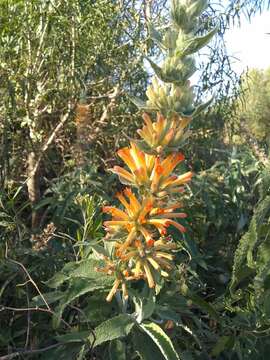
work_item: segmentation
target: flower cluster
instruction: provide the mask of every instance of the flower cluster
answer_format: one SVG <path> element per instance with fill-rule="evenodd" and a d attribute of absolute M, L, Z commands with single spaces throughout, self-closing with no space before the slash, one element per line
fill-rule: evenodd
<path fill-rule="evenodd" d="M 131 147 L 124 148 L 118 151 L 118 154 L 129 168 L 130 172 L 123 168 L 116 165 L 111 171 L 118 174 L 122 183 L 141 188 L 155 196 L 161 198 L 172 193 L 181 192 L 183 191 L 182 185 L 190 180 L 192 176 L 192 172 L 188 172 L 179 176 L 172 174 L 172 172 L 178 164 L 184 160 L 184 157 L 182 153 L 173 153 L 162 159 L 162 157 L 158 155 L 150 155 L 141 151 L 134 142 L 131 142 Z"/>
<path fill-rule="evenodd" d="M 131 140 L 130 147 L 119 149 L 118 154 L 128 168 L 117 166 L 110 170 L 118 175 L 122 183 L 137 188 L 137 193 L 133 192 L 130 187 L 126 187 L 123 191 L 115 195 L 121 204 L 121 208 L 110 206 L 103 206 L 103 213 L 111 215 L 111 219 L 103 222 L 107 232 L 106 241 L 113 241 L 114 250 L 112 258 L 105 258 L 105 266 L 97 270 L 116 276 L 113 286 L 107 297 L 107 301 L 111 301 L 117 290 L 121 288 L 124 298 L 128 298 L 128 281 L 145 280 L 150 288 L 154 288 L 161 277 L 165 278 L 169 277 L 169 272 L 174 268 L 173 259 L 177 246 L 167 232 L 170 226 L 176 228 L 181 234 L 187 230 L 177 219 L 184 219 L 188 215 L 181 211 L 182 203 L 174 199 L 176 195 L 184 192 L 184 185 L 191 180 L 192 175 L 190 171 L 180 175 L 174 173 L 176 168 L 184 159 L 183 153 L 175 152 L 167 154 L 159 149 L 160 141 L 153 145 L 154 154 L 143 152 L 135 142 Z M 171 127 L 167 127 L 167 133 L 177 135 L 180 128 L 183 129 L 182 119 L 178 118 L 178 125 L 176 116 L 169 122 L 159 114 L 157 122 L 152 123 L 148 114 L 144 114 L 144 120 L 155 129 L 156 139 L 161 139 L 165 130 L 160 124 L 170 123 Z M 172 141 L 174 136 L 170 136 Z"/>
<path fill-rule="evenodd" d="M 172 151 L 178 148 L 181 141 L 185 140 L 189 133 L 184 131 L 185 129 L 191 121 L 191 117 L 186 116 L 180 117 L 175 114 L 172 117 L 166 118 L 159 112 L 157 116 L 157 121 L 153 123 L 151 119 L 146 112 L 143 117 L 145 124 L 142 129 L 136 130 L 144 142 L 145 150 L 149 152 L 153 152 L 162 153 L 165 149 L 168 151 Z"/>
<path fill-rule="evenodd" d="M 113 250 L 111 258 L 105 258 L 105 267 L 97 269 L 115 277 L 114 284 L 106 300 L 111 301 L 115 293 L 121 288 L 124 298 L 128 298 L 128 289 L 131 281 L 144 280 L 150 288 L 154 288 L 161 278 L 167 278 L 173 267 L 174 252 L 178 250 L 175 242 L 167 235 L 168 227 L 175 227 L 181 234 L 186 231 L 185 227 L 177 220 L 185 218 L 186 214 L 178 210 L 182 207 L 178 197 L 184 190 L 185 184 L 191 180 L 192 175 L 190 171 L 179 175 L 178 165 L 184 160 L 184 156 L 179 151 L 189 134 L 187 127 L 192 119 L 209 104 L 204 104 L 194 107 L 194 92 L 189 79 L 196 70 L 195 62 L 193 54 L 207 44 L 217 30 L 215 29 L 202 36 L 196 36 L 201 25 L 198 19 L 207 6 L 207 0 L 172 0 L 171 22 L 164 33 L 160 33 L 150 21 L 148 25 L 149 36 L 165 54 L 163 65 L 155 64 L 151 59 L 147 58 L 155 74 L 146 92 L 147 99 L 146 103 L 135 98 L 133 102 L 146 111 L 143 115 L 144 123 L 142 129 L 137 130 L 140 139 L 131 141 L 129 146 L 119 150 L 118 155 L 124 163 L 124 167 L 116 166 L 110 170 L 119 176 L 120 181 L 128 187 L 121 193 L 116 195 L 121 204 L 121 208 L 106 206 L 102 210 L 112 217 L 104 223 L 107 233 L 105 241 L 113 241 Z M 157 112 L 157 119 L 153 122 L 148 112 Z M 137 190 L 133 191 L 129 188 L 133 187 Z"/>

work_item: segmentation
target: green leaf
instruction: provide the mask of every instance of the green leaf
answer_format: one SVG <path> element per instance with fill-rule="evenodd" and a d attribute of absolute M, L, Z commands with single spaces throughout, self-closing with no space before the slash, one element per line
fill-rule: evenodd
<path fill-rule="evenodd" d="M 51 304 L 59 300 L 63 297 L 64 293 L 59 291 L 51 291 L 53 292 L 44 293 L 42 294 L 48 304 Z M 42 297 L 40 295 L 33 297 L 29 305 L 32 306 L 39 306 L 37 307 L 44 305 L 44 301 Z"/>
<path fill-rule="evenodd" d="M 212 98 L 206 102 L 202 104 L 198 105 L 192 113 L 193 120 L 195 118 L 210 105 L 213 100 L 213 98 Z"/>
<path fill-rule="evenodd" d="M 160 360 L 164 360 L 164 358 L 157 345 L 153 341 L 149 341 L 149 338 L 145 336 L 145 334 L 138 329 L 135 331 L 133 331 L 133 335 L 132 338 L 134 346 L 135 351 L 137 352 L 140 357 L 141 360 L 153 360 L 151 359 Z"/>
<path fill-rule="evenodd" d="M 181 324 L 182 322 L 180 315 L 175 311 L 170 308 L 171 307 L 157 305 L 155 310 L 155 314 L 156 314 L 163 320 L 171 320 L 175 322 L 177 324 Z"/>
<path fill-rule="evenodd" d="M 42 360 L 74 360 L 79 358 L 77 357 L 79 353 L 82 348 L 82 344 L 80 343 L 74 343 L 70 342 L 70 343 L 63 345 L 45 352 L 40 355 L 39 359 Z"/>
<path fill-rule="evenodd" d="M 253 218 L 250 223 L 249 230 L 240 240 L 239 244 L 236 250 L 234 258 L 234 262 L 230 287 L 230 291 L 233 292 L 238 284 L 244 279 L 251 275 L 252 270 L 248 263 L 251 264 L 253 263 L 252 258 L 252 251 L 257 241 L 257 227 L 255 218 Z"/>
<path fill-rule="evenodd" d="M 216 344 L 212 350 L 211 355 L 211 356 L 215 356 L 215 357 L 220 355 L 221 353 L 222 352 L 227 349 L 228 351 L 228 346 L 230 349 L 232 344 L 233 338 L 230 336 L 223 336 L 219 338 Z"/>
<path fill-rule="evenodd" d="M 148 154 L 155 155 L 156 153 L 156 151 L 154 150 L 147 144 L 142 140 L 131 140 L 134 141 L 139 148 L 141 150 L 147 153 Z"/>
<path fill-rule="evenodd" d="M 151 60 L 150 58 L 146 57 L 146 58 L 150 64 L 158 78 L 165 82 L 169 80 L 167 78 L 166 80 L 165 74 L 163 72 L 161 67 L 160 67 Z"/>
<path fill-rule="evenodd" d="M 94 333 L 95 331 L 96 340 L 94 344 L 94 348 L 95 347 L 107 341 L 109 341 L 123 337 L 127 336 L 130 332 L 135 323 L 133 318 L 129 315 L 125 314 L 121 314 L 104 322 L 97 327 L 95 328 Z"/>
<path fill-rule="evenodd" d="M 201 0 L 193 2 L 193 4 L 188 7 L 187 12 L 190 17 L 195 17 L 200 16 L 201 13 L 207 8 L 208 2 L 207 0 Z"/>
<path fill-rule="evenodd" d="M 112 360 L 126 360 L 126 346 L 124 342 L 119 340 L 115 340 L 111 342 L 109 348 L 109 359 Z"/>
<path fill-rule="evenodd" d="M 138 107 L 139 110 L 143 110 L 147 108 L 147 104 L 143 101 L 136 97 L 130 96 L 129 97 L 129 98 L 134 105 Z"/>
<path fill-rule="evenodd" d="M 112 277 L 98 273 L 93 274 L 93 278 L 85 279 L 73 279 L 70 284 L 67 290 L 61 300 L 60 303 L 56 309 L 55 314 L 53 318 L 53 325 L 55 328 L 59 326 L 63 311 L 68 304 L 80 296 L 92 291 L 107 288 L 111 286 L 113 282 L 113 278 Z"/>
<path fill-rule="evenodd" d="M 60 286 L 64 282 L 76 277 L 81 278 L 91 278 L 104 277 L 104 274 L 99 273 L 94 269 L 102 264 L 102 261 L 95 259 L 86 259 L 88 260 L 83 260 L 79 262 L 71 262 L 65 265 L 61 271 L 54 275 L 51 279 L 46 282 L 46 285 L 52 288 L 56 288 Z"/>
<path fill-rule="evenodd" d="M 189 20 L 187 12 L 187 7 L 183 4 L 177 0 L 172 0 L 171 13 L 171 17 L 174 23 L 180 28 L 184 28 L 189 25 Z"/>
<path fill-rule="evenodd" d="M 140 327 L 148 334 L 158 347 L 166 360 L 180 360 L 180 359 L 174 348 L 174 347 L 170 339 L 162 329 L 156 324 L 152 322 L 143 324 L 145 323 L 140 324 Z"/>
<path fill-rule="evenodd" d="M 48 205 L 53 204 L 57 201 L 56 200 L 54 197 L 49 197 L 45 198 L 37 203 L 33 208 L 35 210 L 37 210 L 43 207 Z"/>
<path fill-rule="evenodd" d="M 55 288 L 59 287 L 62 283 L 70 278 L 70 274 L 75 270 L 79 263 L 77 262 L 69 262 L 71 263 L 67 263 L 60 272 L 56 273 L 52 278 L 48 280 L 45 284 L 51 288 Z"/>
<path fill-rule="evenodd" d="M 79 331 L 75 330 L 71 332 L 66 334 L 57 336 L 55 337 L 58 342 L 68 343 L 71 342 L 84 342 L 88 340 L 91 335 L 91 333 L 89 330 L 81 331 Z M 94 338 L 92 334 L 92 338 L 91 340 L 92 342 Z"/>
<path fill-rule="evenodd" d="M 109 253 L 103 246 L 96 244 L 92 245 L 91 246 L 91 247 L 93 250 L 97 255 L 97 256 L 99 255 L 103 255 L 109 257 Z"/>
<path fill-rule="evenodd" d="M 144 319 L 148 319 L 153 313 L 155 309 L 155 302 L 156 304 L 154 292 L 150 291 L 149 295 L 146 299 L 146 297 L 135 296 L 133 297 L 133 301 L 135 305 L 135 311 L 137 315 L 136 319 L 138 323 L 141 323 Z"/>
<path fill-rule="evenodd" d="M 178 51 L 177 49 L 177 54 L 182 57 L 193 54 L 199 50 L 207 44 L 216 33 L 218 29 L 216 26 L 215 28 L 203 36 L 193 38 L 188 40 L 184 42 L 183 47 L 181 47 Z"/>
<path fill-rule="evenodd" d="M 147 25 L 150 38 L 162 49 L 167 49 L 164 46 L 162 42 L 162 36 L 160 32 L 155 29 L 154 25 L 150 22 L 149 21 Z"/>

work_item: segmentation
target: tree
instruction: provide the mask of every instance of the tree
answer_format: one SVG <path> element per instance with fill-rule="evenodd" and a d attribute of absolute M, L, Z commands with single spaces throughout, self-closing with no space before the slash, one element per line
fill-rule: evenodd
<path fill-rule="evenodd" d="M 142 17 L 129 2 L 82 1 L 78 0 L 70 1 L 61 0 L 52 2 L 40 0 L 28 1 L 14 1 L 2 2 L 0 6 L 1 18 L 1 29 L 0 72 L 2 97 L 0 106 L 1 132 L 3 147 L 3 158 L 1 166 L 2 182 L 10 180 L 20 181 L 27 179 L 28 197 L 32 206 L 32 230 L 39 226 L 39 217 L 34 208 L 40 199 L 42 190 L 41 185 L 42 175 L 49 171 L 58 174 L 59 169 L 55 168 L 55 158 L 59 157 L 58 164 L 71 152 L 70 147 L 76 132 L 72 123 L 78 102 L 86 104 L 92 109 L 88 120 L 91 124 L 92 137 L 101 133 L 108 122 L 108 113 L 113 111 L 112 103 L 124 90 L 138 92 L 145 82 L 145 72 L 141 68 L 142 56 L 137 42 L 144 36 L 141 26 Z M 118 113 L 115 123 L 124 122 L 126 109 L 121 106 L 122 116 Z M 65 142 L 70 149 L 61 154 Z M 50 159 L 49 152 L 54 149 L 53 159 Z M 127 103 L 126 97 L 118 103 Z"/>
<path fill-rule="evenodd" d="M 244 135 L 245 140 L 249 142 L 256 154 L 265 162 L 263 159 L 269 150 L 270 140 L 270 123 L 269 119 L 270 109 L 270 69 L 265 70 L 253 69 L 244 74 L 242 82 L 243 96 L 236 101 L 236 121 L 235 128 L 236 138 Z"/>

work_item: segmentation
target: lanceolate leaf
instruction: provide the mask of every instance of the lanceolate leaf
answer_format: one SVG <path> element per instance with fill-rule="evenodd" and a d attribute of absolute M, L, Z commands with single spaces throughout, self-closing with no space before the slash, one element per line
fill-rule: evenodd
<path fill-rule="evenodd" d="M 151 292 L 149 292 L 149 296 L 147 298 L 145 297 L 134 297 L 133 299 L 135 306 L 135 311 L 137 315 L 136 319 L 138 323 L 140 323 L 145 319 L 149 318 L 152 315 L 155 308 L 156 303 L 154 302 L 156 301 L 155 298 L 154 294 Z"/>
<path fill-rule="evenodd" d="M 176 352 L 172 343 L 170 339 L 164 331 L 156 324 L 152 322 L 150 323 L 146 323 L 140 324 L 140 327 L 148 334 L 158 347 L 166 360 L 180 360 L 180 358 Z"/>
<path fill-rule="evenodd" d="M 56 340 L 60 342 L 66 343 L 73 342 L 84 342 L 91 339 L 89 339 L 89 336 L 91 336 L 91 331 L 87 330 L 83 331 L 75 331 L 75 330 L 73 331 L 63 335 L 56 336 Z M 91 340 L 92 342 L 93 340 L 93 336 Z"/>
<path fill-rule="evenodd" d="M 162 35 L 155 29 L 154 25 L 150 22 L 149 21 L 147 25 L 148 27 L 149 35 L 153 41 L 155 41 L 158 46 L 162 49 L 166 49 L 163 44 L 162 41 Z"/>
<path fill-rule="evenodd" d="M 140 357 L 141 360 L 153 360 L 151 359 L 158 360 L 164 360 L 164 358 L 158 346 L 153 341 L 149 341 L 149 337 L 145 336 L 145 334 L 138 329 L 135 331 L 133 331 L 133 335 L 132 340 L 133 340 L 134 348 L 136 352 Z"/>
<path fill-rule="evenodd" d="M 249 230 L 241 239 L 239 243 L 238 247 L 235 253 L 234 263 L 233 267 L 232 278 L 230 286 L 230 290 L 233 292 L 238 283 L 251 274 L 251 268 L 249 268 L 247 263 L 248 255 L 249 254 L 252 254 L 252 250 L 257 240 L 257 236 L 256 223 L 255 219 L 253 218 L 250 225 Z M 249 255 L 249 263 L 251 263 L 251 256 Z"/>
<path fill-rule="evenodd" d="M 76 278 L 72 280 L 68 288 L 60 302 L 56 310 L 53 320 L 54 327 L 58 327 L 64 310 L 67 305 L 74 300 L 80 296 L 92 291 L 110 287 L 112 285 L 113 279 L 109 276 L 105 275 L 101 276 L 98 274 L 93 273 L 93 278 L 84 279 L 80 279 Z"/>
<path fill-rule="evenodd" d="M 213 98 L 212 98 L 206 102 L 201 104 L 196 107 L 192 114 L 193 119 L 195 118 L 210 105 L 213 100 Z"/>
<path fill-rule="evenodd" d="M 134 105 L 138 107 L 139 110 L 142 110 L 147 108 L 147 104 L 143 101 L 136 97 L 130 96 L 129 98 Z"/>
<path fill-rule="evenodd" d="M 47 285 L 52 288 L 56 288 L 58 287 L 64 282 L 76 277 L 77 278 L 93 278 L 97 279 L 97 277 L 104 277 L 104 274 L 97 274 L 95 270 L 95 269 L 99 264 L 100 266 L 100 261 L 95 259 L 89 259 L 78 262 L 71 262 L 65 265 L 61 271 L 59 272 L 52 278 L 47 282 Z"/>
<path fill-rule="evenodd" d="M 46 285 L 52 288 L 56 288 L 60 286 L 63 282 L 69 279 L 71 273 L 78 267 L 79 263 L 75 262 L 70 262 L 66 264 L 61 271 L 55 274 L 51 279 L 46 282 Z"/>
<path fill-rule="evenodd" d="M 95 332 L 96 340 L 94 344 L 94 348 L 95 347 L 107 341 L 109 341 L 123 337 L 127 336 L 130 332 L 135 323 L 133 318 L 129 315 L 125 314 L 121 314 L 104 322 L 97 327 L 94 331 Z"/>
<path fill-rule="evenodd" d="M 178 55 L 182 57 L 193 54 L 199 50 L 207 44 L 216 33 L 217 31 L 217 27 L 215 28 L 206 34 L 206 35 L 194 38 L 191 39 L 186 42 L 185 46 L 177 51 Z"/>
<path fill-rule="evenodd" d="M 42 294 L 45 299 L 47 303 L 47 304 L 51 304 L 59 300 L 63 297 L 64 293 L 65 292 L 55 291 L 51 291 L 53 292 L 44 293 Z M 43 298 L 39 295 L 33 298 L 29 305 L 32 306 L 36 306 L 38 307 L 44 305 L 44 302 Z"/>

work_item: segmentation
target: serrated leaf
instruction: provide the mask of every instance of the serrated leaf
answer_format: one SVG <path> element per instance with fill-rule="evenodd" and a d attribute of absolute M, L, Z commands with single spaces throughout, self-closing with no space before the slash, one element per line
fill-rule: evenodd
<path fill-rule="evenodd" d="M 77 266 L 78 268 L 78 263 L 76 262 L 69 262 L 71 263 L 67 263 L 60 272 L 56 273 L 53 277 L 46 282 L 45 283 L 48 287 L 52 288 L 56 288 L 60 286 L 64 281 L 68 280 L 72 271 L 76 269 Z"/>
<path fill-rule="evenodd" d="M 54 275 L 51 279 L 46 282 L 46 285 L 52 288 L 56 288 L 60 286 L 63 282 L 67 281 L 72 278 L 78 277 L 89 278 L 95 278 L 100 276 L 104 276 L 104 274 L 97 273 L 94 268 L 98 267 L 101 263 L 101 261 L 96 259 L 86 259 L 88 260 L 84 260 L 77 262 L 71 262 L 65 265 L 61 271 Z"/>
<path fill-rule="evenodd" d="M 98 256 L 100 255 L 104 256 L 102 255 L 109 257 L 109 252 L 102 246 L 98 244 L 93 244 L 95 245 L 91 245 L 91 247 Z"/>
<path fill-rule="evenodd" d="M 51 304 L 59 300 L 63 297 L 64 293 L 59 291 L 51 291 L 53 292 L 44 293 L 42 294 L 45 299 L 47 303 L 47 304 Z M 40 295 L 33 297 L 29 305 L 32 307 L 32 306 L 36 306 L 38 307 L 44 305 L 44 301 L 42 297 Z"/>
<path fill-rule="evenodd" d="M 174 348 L 174 347 L 170 339 L 164 331 L 156 324 L 152 322 L 150 323 L 144 323 L 140 324 L 140 327 L 148 334 L 158 347 L 166 360 L 180 360 L 180 359 Z"/>
<path fill-rule="evenodd" d="M 66 306 L 71 302 L 77 298 L 89 292 L 101 289 L 108 288 L 112 285 L 113 281 L 112 277 L 102 274 L 102 277 L 100 273 L 96 273 L 96 277 L 85 279 L 72 279 L 68 288 L 61 300 L 60 303 L 56 309 L 55 314 L 53 318 L 53 325 L 56 329 L 59 325 L 62 314 Z"/>
<path fill-rule="evenodd" d="M 94 348 L 95 347 L 105 342 L 127 336 L 130 332 L 135 323 L 133 318 L 129 315 L 125 314 L 121 314 L 104 322 L 97 327 L 94 331 L 95 332 L 96 340 L 94 344 Z"/>

